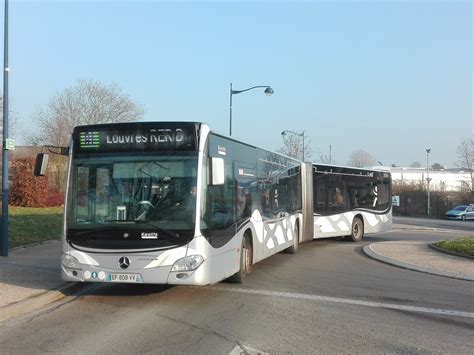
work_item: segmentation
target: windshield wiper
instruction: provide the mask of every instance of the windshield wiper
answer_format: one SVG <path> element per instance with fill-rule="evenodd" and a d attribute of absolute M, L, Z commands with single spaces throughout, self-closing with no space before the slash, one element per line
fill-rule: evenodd
<path fill-rule="evenodd" d="M 172 237 L 176 239 L 180 238 L 180 236 L 179 234 L 169 230 L 163 229 L 159 227 L 154 223 L 149 221 L 143 220 L 137 220 L 136 218 L 135 223 L 148 225 L 149 226 L 153 228 L 157 231 L 161 233 L 163 233 Z"/>

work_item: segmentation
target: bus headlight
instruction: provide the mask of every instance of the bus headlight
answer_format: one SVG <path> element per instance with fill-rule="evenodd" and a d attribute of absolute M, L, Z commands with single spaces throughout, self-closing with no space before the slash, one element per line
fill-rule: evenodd
<path fill-rule="evenodd" d="M 177 260 L 174 264 L 171 270 L 173 272 L 191 271 L 196 269 L 204 262 L 204 258 L 200 255 L 192 255 Z"/>
<path fill-rule="evenodd" d="M 80 270 L 81 268 L 79 261 L 74 256 L 67 254 L 65 254 L 62 259 L 62 265 L 67 268 L 72 269 L 76 269 Z"/>

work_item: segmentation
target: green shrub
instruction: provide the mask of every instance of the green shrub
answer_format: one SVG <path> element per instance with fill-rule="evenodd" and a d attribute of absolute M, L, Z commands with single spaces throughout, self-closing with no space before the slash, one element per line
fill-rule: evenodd
<path fill-rule="evenodd" d="M 449 240 L 441 241 L 435 244 L 439 248 L 455 252 L 466 255 L 473 256 L 474 258 L 474 237 L 473 236 L 454 240 Z"/>

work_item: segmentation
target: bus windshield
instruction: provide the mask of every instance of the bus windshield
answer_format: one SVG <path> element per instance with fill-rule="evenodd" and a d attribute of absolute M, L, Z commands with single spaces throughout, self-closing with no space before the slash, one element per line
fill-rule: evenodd
<path fill-rule="evenodd" d="M 99 156 L 73 159 L 67 206 L 67 228 L 78 229 L 98 229 L 114 227 L 123 227 L 127 229 L 152 229 L 175 230 L 194 230 L 194 225 L 196 208 L 195 203 L 197 164 L 197 152 L 179 154 L 131 156 L 123 154 L 103 157 Z"/>

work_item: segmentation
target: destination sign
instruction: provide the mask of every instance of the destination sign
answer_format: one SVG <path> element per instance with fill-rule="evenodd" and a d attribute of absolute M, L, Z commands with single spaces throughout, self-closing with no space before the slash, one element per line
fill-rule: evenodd
<path fill-rule="evenodd" d="M 154 123 L 140 124 L 134 123 L 130 124 L 83 126 L 76 128 L 73 133 L 74 149 L 76 153 L 126 152 L 142 152 L 161 151 L 184 150 L 188 151 L 197 149 L 195 124 L 185 123 L 181 124 L 177 123 L 167 124 Z"/>

